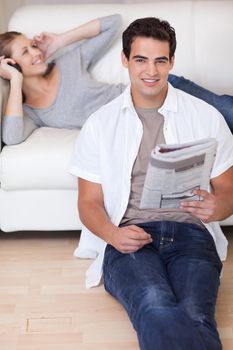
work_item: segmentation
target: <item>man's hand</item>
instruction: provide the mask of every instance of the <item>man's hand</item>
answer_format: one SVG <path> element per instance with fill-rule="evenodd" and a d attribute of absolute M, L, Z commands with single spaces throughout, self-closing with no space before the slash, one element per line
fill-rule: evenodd
<path fill-rule="evenodd" d="M 190 213 L 201 220 L 205 223 L 209 223 L 209 222 L 217 220 L 217 199 L 215 195 L 205 190 L 193 190 L 193 193 L 201 197 L 200 201 L 197 200 L 193 201 L 185 201 L 181 202 L 180 208 Z"/>
<path fill-rule="evenodd" d="M 128 225 L 130 226 L 121 227 L 117 227 L 114 231 L 111 236 L 110 242 L 107 242 L 110 244 L 116 249 L 122 253 L 132 253 L 137 251 L 143 247 L 143 246 L 152 242 L 152 240 L 151 235 L 147 233 L 141 228 L 135 225 Z"/>
<path fill-rule="evenodd" d="M 101 238 L 120 252 L 123 253 L 132 253 L 137 251 L 143 247 L 143 246 L 152 242 L 151 235 L 146 232 L 141 228 L 135 225 L 131 225 L 122 227 L 118 227 L 112 223 L 106 211 L 104 204 L 102 187 L 101 184 L 79 178 L 78 181 L 79 194 L 78 201 L 79 215 L 82 222 L 89 230 Z"/>

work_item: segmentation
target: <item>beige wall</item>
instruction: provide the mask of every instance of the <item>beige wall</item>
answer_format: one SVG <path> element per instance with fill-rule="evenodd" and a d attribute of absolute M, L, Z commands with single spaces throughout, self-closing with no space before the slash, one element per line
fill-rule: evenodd
<path fill-rule="evenodd" d="M 1 32 L 7 30 L 7 27 L 10 16 L 11 16 L 15 9 L 23 5 L 25 1 L 23 0 L 0 0 L 0 28 Z"/>
<path fill-rule="evenodd" d="M 0 0 L 0 32 L 2 32 L 4 30 L 5 26 L 5 18 L 6 14 L 4 0 Z"/>

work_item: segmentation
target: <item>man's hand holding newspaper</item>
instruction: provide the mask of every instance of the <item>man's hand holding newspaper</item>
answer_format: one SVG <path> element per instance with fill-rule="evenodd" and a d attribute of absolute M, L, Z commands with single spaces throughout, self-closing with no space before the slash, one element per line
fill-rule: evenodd
<path fill-rule="evenodd" d="M 215 156 L 217 144 L 215 139 L 210 138 L 184 144 L 176 145 L 159 145 L 152 151 L 145 180 L 140 206 L 141 209 L 158 208 L 180 208 L 187 209 L 191 212 L 191 206 L 187 205 L 187 200 L 193 202 L 204 198 L 209 201 L 214 205 L 213 195 L 206 191 L 209 187 L 210 176 Z"/>
<path fill-rule="evenodd" d="M 217 210 L 217 199 L 215 195 L 205 190 L 193 190 L 194 194 L 198 195 L 202 200 L 201 201 L 197 201 L 187 200 L 180 203 L 180 208 L 190 213 L 206 223 L 211 221 L 215 221 L 214 216 Z"/>

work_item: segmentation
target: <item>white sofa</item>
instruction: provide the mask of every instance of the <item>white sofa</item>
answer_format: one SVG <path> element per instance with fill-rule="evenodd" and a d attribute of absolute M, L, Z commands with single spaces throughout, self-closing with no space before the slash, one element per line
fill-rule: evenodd
<path fill-rule="evenodd" d="M 122 30 L 133 20 L 140 17 L 157 16 L 168 20 L 176 29 L 178 43 L 174 73 L 187 77 L 217 93 L 226 93 L 233 94 L 232 70 L 233 54 L 233 23 L 232 19 L 233 7 L 233 1 L 156 1 L 154 3 L 130 4 L 48 5 L 38 5 L 22 7 L 15 12 L 9 24 L 9 30 L 17 30 L 31 36 L 44 30 L 58 32 L 70 29 L 93 18 L 119 12 L 123 18 Z M 81 226 L 77 211 L 77 180 L 68 173 L 69 162 L 74 142 L 80 130 L 71 130 L 47 128 L 39 128 L 22 144 L 11 146 L 4 146 L 0 156 L 0 227 L 2 231 L 37 230 L 79 230 Z M 121 35 L 107 53 L 100 60 L 93 69 L 93 74 L 97 79 L 109 82 L 127 82 L 128 78 L 126 70 L 122 68 L 120 60 L 121 42 Z M 1 80 L 0 108 L 8 84 Z M 224 222 L 224 224 L 233 224 L 233 217 Z"/>

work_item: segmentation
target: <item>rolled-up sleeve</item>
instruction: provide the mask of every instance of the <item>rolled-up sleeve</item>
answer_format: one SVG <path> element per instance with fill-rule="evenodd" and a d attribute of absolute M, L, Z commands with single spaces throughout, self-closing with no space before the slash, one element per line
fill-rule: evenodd
<path fill-rule="evenodd" d="M 214 164 L 211 175 L 211 178 L 217 177 L 227 170 L 233 166 L 233 137 L 231 132 L 224 118 L 218 111 L 213 108 L 212 125 L 214 125 L 216 138 L 218 143 L 218 145 Z"/>

